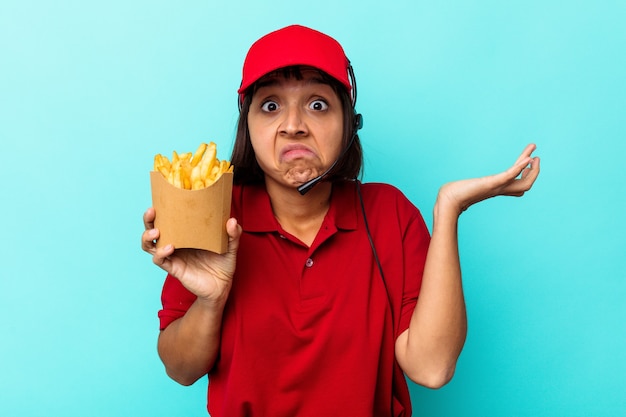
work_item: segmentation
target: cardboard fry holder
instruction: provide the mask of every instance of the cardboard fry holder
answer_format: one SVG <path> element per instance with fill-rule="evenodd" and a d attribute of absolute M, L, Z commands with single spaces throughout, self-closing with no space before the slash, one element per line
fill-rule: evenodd
<path fill-rule="evenodd" d="M 188 248 L 203 249 L 222 254 L 226 252 L 228 247 L 228 236 L 226 232 L 226 222 L 230 216 L 233 174 L 224 172 L 215 183 L 205 189 L 197 190 L 187 190 L 178 188 L 168 182 L 160 172 L 151 171 L 150 174 L 153 206 L 156 212 L 155 227 L 159 229 L 160 236 L 156 244 L 158 249 L 170 243 L 176 248 Z"/>

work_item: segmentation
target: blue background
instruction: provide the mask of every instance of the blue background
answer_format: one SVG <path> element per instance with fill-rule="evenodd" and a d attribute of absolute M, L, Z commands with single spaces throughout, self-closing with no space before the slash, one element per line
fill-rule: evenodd
<path fill-rule="evenodd" d="M 626 2 L 621 1 L 368 1 L 364 0 L 301 2 L 278 0 L 272 2 L 146 1 L 1 0 L 0 7 L 0 225 L 0 315 L 3 319 L 0 348 L 0 416 L 204 416 L 206 379 L 186 389 L 167 379 L 156 353 L 157 316 L 163 274 L 140 249 L 141 215 L 151 203 L 148 176 L 154 154 L 194 150 L 201 141 L 217 141 L 221 158 L 229 156 L 237 118 L 236 95 L 242 62 L 249 45 L 263 34 L 291 23 L 303 23 L 333 35 L 342 43 L 355 68 L 359 90 L 358 108 L 364 115 L 365 180 L 390 182 L 400 187 L 423 212 L 429 224 L 438 187 L 448 181 L 500 172 L 511 164 L 528 142 L 537 142 L 543 170 L 533 190 L 521 199 L 503 197 L 480 203 L 461 216 L 460 243 L 469 318 L 469 336 L 454 380 L 438 392 L 411 385 L 416 416 L 626 416 L 626 221 L 626 176 L 624 169 L 626 146 Z"/>

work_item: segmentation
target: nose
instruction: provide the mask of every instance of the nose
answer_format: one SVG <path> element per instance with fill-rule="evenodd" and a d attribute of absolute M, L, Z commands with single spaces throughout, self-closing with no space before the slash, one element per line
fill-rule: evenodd
<path fill-rule="evenodd" d="M 279 127 L 279 130 L 281 134 L 292 137 L 302 137 L 308 135 L 308 128 L 304 119 L 304 115 L 298 106 L 288 106 L 283 112 L 284 117 Z"/>

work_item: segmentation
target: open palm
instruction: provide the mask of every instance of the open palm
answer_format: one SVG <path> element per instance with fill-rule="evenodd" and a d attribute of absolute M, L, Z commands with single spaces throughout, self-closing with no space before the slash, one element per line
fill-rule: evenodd
<path fill-rule="evenodd" d="M 529 144 L 514 164 L 506 170 L 497 174 L 478 178 L 466 179 L 445 184 L 440 190 L 438 198 L 438 204 L 451 204 L 458 210 L 459 214 L 464 211 L 472 205 L 489 198 L 501 195 L 510 196 L 521 196 L 532 187 L 539 173 L 540 158 L 530 156 L 536 148 L 535 144 Z"/>

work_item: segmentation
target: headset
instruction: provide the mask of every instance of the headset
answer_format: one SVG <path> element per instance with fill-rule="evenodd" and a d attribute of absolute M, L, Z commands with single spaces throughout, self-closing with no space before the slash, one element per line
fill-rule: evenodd
<path fill-rule="evenodd" d="M 348 59 L 348 64 L 347 69 L 351 85 L 351 100 L 354 113 L 354 125 L 353 125 L 351 138 L 348 144 L 337 158 L 328 169 L 318 176 L 299 186 L 298 190 L 302 196 L 305 194 L 326 177 L 334 168 L 339 161 L 343 158 L 354 142 L 358 131 L 363 127 L 363 118 L 361 114 L 356 112 L 357 88 L 353 68 Z"/>

